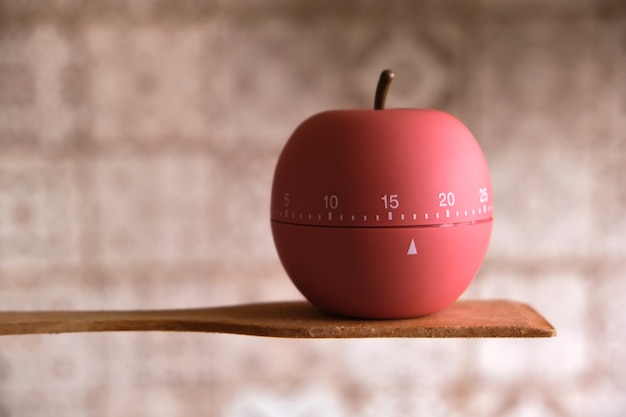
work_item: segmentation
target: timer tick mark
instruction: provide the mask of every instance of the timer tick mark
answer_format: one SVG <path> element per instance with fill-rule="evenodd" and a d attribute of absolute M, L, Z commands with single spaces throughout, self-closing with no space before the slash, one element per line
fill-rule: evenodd
<path fill-rule="evenodd" d="M 391 221 L 393 216 L 392 213 L 393 212 L 388 212 L 388 220 Z"/>

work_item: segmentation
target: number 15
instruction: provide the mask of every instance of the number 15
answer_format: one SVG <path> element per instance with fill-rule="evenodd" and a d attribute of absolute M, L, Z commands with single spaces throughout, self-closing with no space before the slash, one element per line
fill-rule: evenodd
<path fill-rule="evenodd" d="M 385 210 L 386 209 L 395 209 L 399 207 L 399 203 L 398 196 L 397 194 L 393 194 L 391 195 L 384 195 L 380 198 L 383 202 Z"/>

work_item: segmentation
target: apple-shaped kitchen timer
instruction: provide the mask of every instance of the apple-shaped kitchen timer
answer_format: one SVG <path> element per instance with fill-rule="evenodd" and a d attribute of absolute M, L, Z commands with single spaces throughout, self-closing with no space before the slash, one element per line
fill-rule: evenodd
<path fill-rule="evenodd" d="M 362 318 L 404 318 L 422 316 L 442 310 L 457 300 L 476 275 L 484 258 L 491 234 L 493 213 L 490 177 L 484 155 L 472 134 L 458 119 L 444 112 L 430 109 L 384 109 L 385 96 L 394 73 L 386 69 L 380 76 L 373 110 L 335 110 L 314 115 L 299 126 L 285 145 L 276 166 L 271 197 L 271 221 L 273 236 L 279 257 L 292 282 L 310 302 L 328 312 Z"/>

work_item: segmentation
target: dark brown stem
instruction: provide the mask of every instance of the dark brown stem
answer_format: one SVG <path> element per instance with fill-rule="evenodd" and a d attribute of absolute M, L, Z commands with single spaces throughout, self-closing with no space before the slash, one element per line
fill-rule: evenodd
<path fill-rule="evenodd" d="M 374 106 L 374 110 L 380 110 L 384 109 L 385 105 L 386 96 L 391 82 L 394 76 L 393 70 L 385 69 L 381 74 L 376 88 Z"/>

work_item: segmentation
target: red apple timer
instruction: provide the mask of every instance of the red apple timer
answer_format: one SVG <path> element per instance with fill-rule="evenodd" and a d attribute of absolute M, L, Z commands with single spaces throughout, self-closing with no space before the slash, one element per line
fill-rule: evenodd
<path fill-rule="evenodd" d="M 387 319 L 416 317 L 440 311 L 456 301 L 467 288 L 479 270 L 487 250 L 492 228 L 493 210 L 490 178 L 485 158 L 475 138 L 459 120 L 447 113 L 431 109 L 383 109 L 385 98 L 393 73 L 387 69 L 381 75 L 377 88 L 374 109 L 328 111 L 313 116 L 302 123 L 287 142 L 278 160 L 274 176 L 271 199 L 271 226 L 278 255 L 289 277 L 302 294 L 315 306 L 332 313 L 354 317 Z"/>

